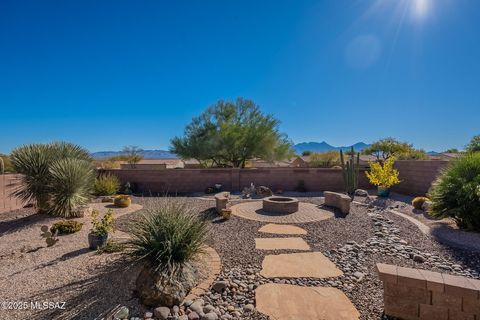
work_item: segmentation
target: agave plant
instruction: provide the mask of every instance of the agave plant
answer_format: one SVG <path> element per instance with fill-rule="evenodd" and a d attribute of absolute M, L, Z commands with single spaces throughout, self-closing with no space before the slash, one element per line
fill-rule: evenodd
<path fill-rule="evenodd" d="M 14 194 L 26 202 L 33 200 L 36 204 L 39 212 L 48 213 L 64 217 L 70 217 L 72 211 L 76 206 L 84 204 L 87 200 L 89 193 L 94 181 L 94 172 L 90 165 L 90 156 L 88 151 L 74 144 L 63 142 L 54 142 L 46 144 L 32 144 L 19 147 L 12 152 L 11 159 L 14 169 L 23 176 Z"/>

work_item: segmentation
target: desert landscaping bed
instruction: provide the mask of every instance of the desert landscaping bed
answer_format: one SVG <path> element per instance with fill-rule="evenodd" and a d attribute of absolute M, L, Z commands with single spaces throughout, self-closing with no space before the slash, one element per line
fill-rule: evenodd
<path fill-rule="evenodd" d="M 379 262 L 469 276 L 478 278 L 480 271 L 480 255 L 474 251 L 452 249 L 438 243 L 429 236 L 424 234 L 411 222 L 383 209 L 372 206 L 353 204 L 351 212 L 346 218 L 337 212 L 334 218 L 311 223 L 295 224 L 308 232 L 302 237 L 314 251 L 320 251 L 338 266 L 345 274 L 337 278 L 325 279 L 298 278 L 294 279 L 266 279 L 259 275 L 264 257 L 270 254 L 296 252 L 289 250 L 262 251 L 255 249 L 255 237 L 289 237 L 258 232 L 266 223 L 234 217 L 225 221 L 215 213 L 213 200 L 185 197 L 186 202 L 211 221 L 211 246 L 219 253 L 222 264 L 217 282 L 228 287 L 227 291 L 221 294 L 213 290 L 202 297 L 205 303 L 225 314 L 238 315 L 242 319 L 267 319 L 267 317 L 249 309 L 255 305 L 254 290 L 259 285 L 271 282 L 311 286 L 332 286 L 341 289 L 353 303 L 360 313 L 362 319 L 378 319 L 382 317 L 383 307 L 382 287 L 374 265 Z M 2 275 L 0 286 L 2 298 L 8 301 L 66 301 L 65 310 L 26 310 L 6 311 L 9 319 L 91 319 L 117 305 L 128 306 L 131 315 L 143 318 L 144 314 L 152 310 L 141 305 L 133 292 L 135 278 L 139 270 L 125 264 L 121 254 L 99 254 L 88 250 L 86 237 L 89 227 L 87 221 L 80 233 L 61 237 L 58 245 L 46 249 L 40 234 L 40 226 L 60 219 L 35 214 L 32 209 L 24 209 L 0 215 L 0 271 Z M 118 215 L 116 221 L 117 229 L 121 232 L 128 231 L 128 223 L 138 215 L 138 211 Z M 155 202 L 155 198 L 137 198 L 133 201 L 147 209 Z M 324 199 L 320 197 L 302 197 L 301 201 L 321 205 Z M 237 198 L 234 203 L 243 202 Z"/>

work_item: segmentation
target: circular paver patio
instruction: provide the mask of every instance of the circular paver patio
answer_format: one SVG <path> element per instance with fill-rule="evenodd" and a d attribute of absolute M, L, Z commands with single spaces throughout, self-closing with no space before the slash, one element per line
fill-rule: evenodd
<path fill-rule="evenodd" d="M 300 202 L 298 211 L 294 213 L 285 215 L 280 215 L 264 211 L 262 208 L 262 201 L 255 201 L 253 202 L 247 202 L 238 204 L 231 207 L 233 214 L 240 217 L 247 219 L 258 221 L 276 223 L 301 223 L 314 222 L 329 219 L 335 216 L 333 213 L 321 208 L 317 205 L 309 203 Z"/>

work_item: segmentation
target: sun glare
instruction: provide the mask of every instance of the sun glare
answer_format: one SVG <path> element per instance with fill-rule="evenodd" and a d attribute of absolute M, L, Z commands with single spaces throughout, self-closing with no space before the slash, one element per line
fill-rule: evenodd
<path fill-rule="evenodd" d="M 430 5 L 430 0 L 412 0 L 413 4 L 413 8 L 412 8 L 415 15 L 415 16 L 420 17 L 424 17 L 428 12 Z"/>

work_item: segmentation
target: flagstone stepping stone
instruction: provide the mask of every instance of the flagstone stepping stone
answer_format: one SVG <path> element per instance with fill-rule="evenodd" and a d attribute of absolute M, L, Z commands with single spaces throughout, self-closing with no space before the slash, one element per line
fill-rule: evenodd
<path fill-rule="evenodd" d="M 260 286 L 256 290 L 256 307 L 258 311 L 276 320 L 290 320 L 294 319 L 311 320 L 350 320 L 359 319 L 360 314 L 351 302 L 343 292 L 335 288 L 329 287 L 305 287 L 283 284 L 265 284 Z"/>
<path fill-rule="evenodd" d="M 256 245 L 256 249 L 261 250 L 306 250 L 306 251 L 310 250 L 310 246 L 301 238 L 256 238 L 255 241 Z"/>
<path fill-rule="evenodd" d="M 262 269 L 260 273 L 263 276 L 267 278 L 323 278 L 336 277 L 341 275 L 344 273 L 332 262 L 320 252 L 308 252 L 306 253 L 296 253 L 273 255 L 267 255 L 262 262 Z"/>
<path fill-rule="evenodd" d="M 262 226 L 259 230 L 259 232 L 274 234 L 279 234 L 298 235 L 303 235 L 307 234 L 307 231 L 299 227 L 295 226 L 288 225 L 274 224 L 269 224 Z"/>

